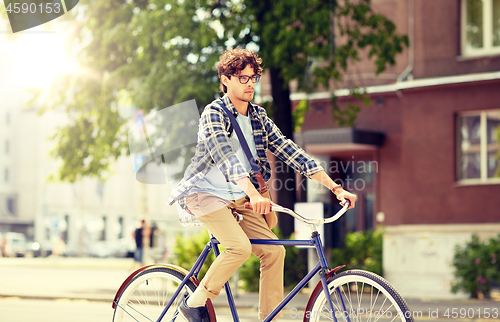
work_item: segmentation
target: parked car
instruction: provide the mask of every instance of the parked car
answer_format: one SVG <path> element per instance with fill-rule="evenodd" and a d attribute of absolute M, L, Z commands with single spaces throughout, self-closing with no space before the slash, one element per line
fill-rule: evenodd
<path fill-rule="evenodd" d="M 52 253 L 53 245 L 50 241 L 46 241 L 40 242 L 33 241 L 27 243 L 27 251 L 26 256 L 31 257 L 46 257 L 51 255 Z"/>
<path fill-rule="evenodd" d="M 110 242 L 112 241 L 96 241 L 88 243 L 87 247 L 89 251 L 89 256 L 94 257 L 106 258 L 107 257 L 127 257 L 128 253 L 131 251 L 128 242 L 125 238 L 123 238 L 116 241 Z"/>
<path fill-rule="evenodd" d="M 26 253 L 27 249 L 26 242 L 26 237 L 24 234 L 15 232 L 7 232 L 0 235 L 0 243 L 4 249 L 2 253 L 7 257 L 24 257 Z"/>

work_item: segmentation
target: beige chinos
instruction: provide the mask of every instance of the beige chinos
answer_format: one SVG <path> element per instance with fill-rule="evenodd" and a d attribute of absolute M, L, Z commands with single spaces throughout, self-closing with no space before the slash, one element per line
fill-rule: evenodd
<path fill-rule="evenodd" d="M 226 250 L 213 262 L 200 284 L 201 290 L 207 298 L 214 299 L 219 293 L 223 286 L 240 266 L 249 258 L 252 253 L 260 259 L 261 266 L 260 271 L 259 296 L 259 318 L 264 319 L 279 303 L 283 298 L 283 277 L 285 250 L 283 246 L 267 245 L 251 245 L 249 239 L 278 239 L 268 226 L 263 215 L 257 213 L 244 207 L 246 197 L 232 202 L 227 201 L 210 194 L 200 193 L 194 193 L 186 198 L 187 206 L 214 236 Z M 236 221 L 231 212 L 230 208 L 236 209 L 245 218 L 240 223 Z M 282 317 L 281 311 L 276 317 Z"/>

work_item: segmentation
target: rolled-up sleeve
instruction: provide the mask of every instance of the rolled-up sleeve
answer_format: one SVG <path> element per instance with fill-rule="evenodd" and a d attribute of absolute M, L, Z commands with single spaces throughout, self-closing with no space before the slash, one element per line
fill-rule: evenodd
<path fill-rule="evenodd" d="M 239 179 L 250 176 L 236 155 L 225 128 L 222 112 L 217 110 L 212 107 L 203 111 L 200 121 L 200 127 L 201 135 L 206 142 L 207 149 L 215 164 L 223 174 L 228 181 L 234 182 Z"/>
<path fill-rule="evenodd" d="M 324 169 L 314 161 L 314 159 L 295 143 L 282 134 L 282 133 L 272 120 L 266 116 L 266 131 L 268 135 L 268 140 L 269 144 L 268 148 L 274 155 L 297 171 L 303 175 L 308 177 Z"/>

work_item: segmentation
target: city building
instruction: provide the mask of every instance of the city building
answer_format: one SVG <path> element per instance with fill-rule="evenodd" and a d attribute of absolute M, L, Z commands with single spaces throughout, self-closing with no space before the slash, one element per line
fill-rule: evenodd
<path fill-rule="evenodd" d="M 0 99 L 0 233 L 5 232 L 15 232 L 33 235 L 34 220 L 34 216 L 26 216 L 22 210 L 20 202 L 19 185 L 17 169 L 19 161 L 19 141 L 19 125 L 22 121 L 21 118 L 23 103 L 27 96 L 20 87 L 20 80 L 14 77 L 9 72 L 13 70 L 9 62 L 13 54 L 11 48 L 8 44 L 0 42 L 0 50 L 2 61 L 0 64 L 1 73 L 0 74 Z"/>

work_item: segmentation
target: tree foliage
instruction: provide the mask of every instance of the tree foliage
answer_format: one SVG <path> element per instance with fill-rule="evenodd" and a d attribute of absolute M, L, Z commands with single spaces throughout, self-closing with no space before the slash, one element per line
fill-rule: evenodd
<path fill-rule="evenodd" d="M 395 24 L 384 16 L 373 12 L 369 0 L 354 1 L 350 0 L 336 1 L 308 0 L 291 0 L 287 1 L 246 1 L 251 33 L 240 40 L 240 44 L 244 45 L 249 39 L 258 39 L 259 52 L 268 68 L 279 68 L 285 84 L 294 79 L 298 79 L 300 89 L 312 90 L 320 84 L 329 89 L 329 81 L 333 79 L 338 81 L 342 79 L 342 72 L 347 70 L 350 62 L 359 61 L 362 57 L 360 50 L 368 49 L 368 58 L 375 58 L 376 73 L 383 72 L 388 64 L 395 65 L 395 56 L 403 50 L 403 46 L 409 44 L 406 36 L 397 34 Z"/>
<path fill-rule="evenodd" d="M 57 179 L 75 181 L 80 176 L 90 176 L 105 177 L 112 160 L 122 154 L 127 144 L 125 123 L 132 115 L 122 116 L 119 110 L 124 106 L 133 106 L 147 113 L 194 98 L 200 106 L 209 103 L 217 94 L 217 76 L 213 68 L 224 47 L 222 40 L 211 26 L 212 21 L 197 12 L 199 4 L 192 1 L 182 3 L 175 1 L 102 1 L 89 0 L 79 2 L 79 13 L 75 17 L 74 46 L 78 46 L 78 61 L 84 72 L 64 76 L 53 86 L 54 90 L 46 104 L 46 108 L 65 108 L 70 120 L 69 124 L 61 128 L 53 138 L 57 142 L 53 154 L 63 160 Z"/>

